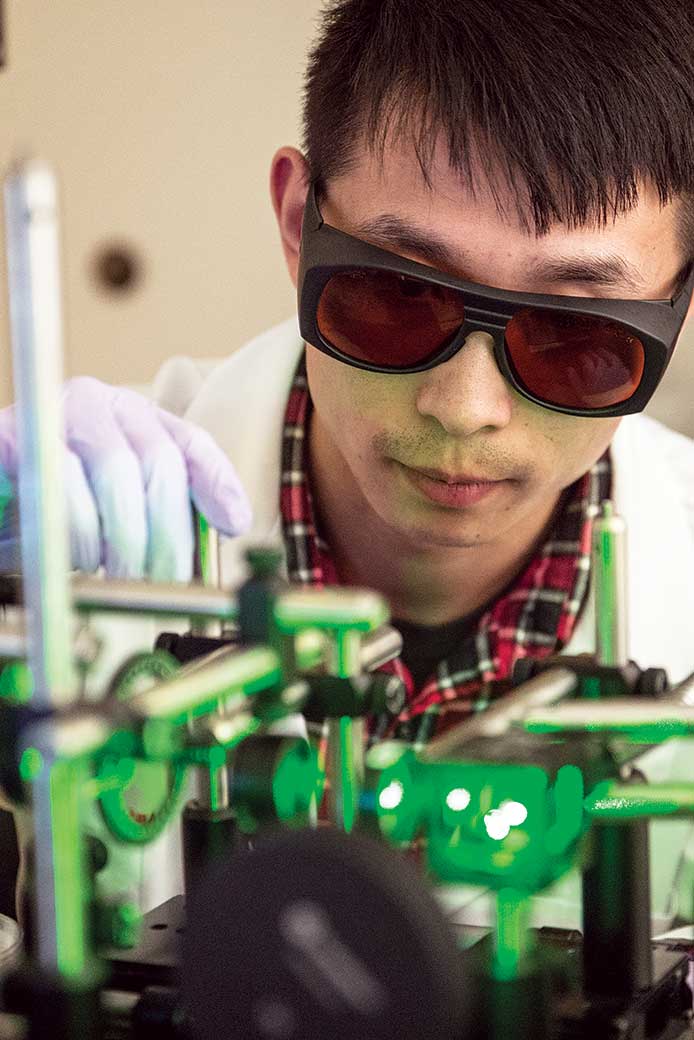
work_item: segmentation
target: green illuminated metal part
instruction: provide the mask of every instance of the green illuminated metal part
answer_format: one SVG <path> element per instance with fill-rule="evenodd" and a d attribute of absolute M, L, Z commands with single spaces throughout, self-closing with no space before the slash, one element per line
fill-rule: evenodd
<path fill-rule="evenodd" d="M 211 557 L 210 534 L 210 527 L 208 521 L 202 513 L 197 513 L 198 560 L 201 579 L 204 585 L 212 585 L 216 584 L 216 567 L 213 562 Z"/>
<path fill-rule="evenodd" d="M 322 589 L 302 588 L 291 589 L 279 597 L 275 609 L 275 618 L 280 629 L 286 632 L 295 632 L 302 628 L 328 629 L 336 631 L 349 629 L 361 632 L 368 632 L 377 628 L 388 620 L 389 614 L 384 600 L 377 594 L 369 590 L 338 588 Z"/>
<path fill-rule="evenodd" d="M 595 519 L 593 527 L 593 577 L 595 585 L 597 658 L 600 664 L 619 666 L 627 664 L 628 652 L 626 606 L 627 602 L 626 585 L 627 566 L 626 561 L 626 526 L 624 520 L 615 513 L 611 501 L 604 501 L 601 515 Z"/>
<path fill-rule="evenodd" d="M 634 818 L 655 817 L 669 815 L 690 815 L 694 813 L 694 784 L 679 783 L 645 784 L 621 784 L 616 782 L 606 781 L 597 785 L 585 800 L 585 810 L 593 818 L 628 822 Z"/>
<path fill-rule="evenodd" d="M 103 903 L 97 906 L 95 926 L 99 942 L 105 945 L 115 946 L 121 949 L 130 949 L 137 945 L 141 938 L 143 917 L 136 904 L 132 902 L 115 903 Z"/>
<path fill-rule="evenodd" d="M 258 731 L 262 724 L 261 720 L 253 713 L 251 704 L 244 693 L 239 693 L 227 701 L 224 714 L 206 716 L 191 732 L 188 745 L 184 752 L 186 759 L 192 763 L 206 765 L 212 768 L 219 768 L 226 760 L 227 752 Z"/>
<path fill-rule="evenodd" d="M 210 526 L 205 516 L 194 508 L 194 522 L 196 530 L 196 548 L 194 566 L 194 574 L 205 588 L 220 590 L 220 570 L 219 535 L 216 529 Z M 223 622 L 219 620 L 201 619 L 194 616 L 190 620 L 192 633 L 209 636 L 215 638 L 221 636 L 223 632 Z"/>
<path fill-rule="evenodd" d="M 389 619 L 388 607 L 382 597 L 370 590 L 332 588 L 289 590 L 277 598 L 274 610 L 274 618 L 280 633 L 295 634 L 306 628 L 329 633 L 329 641 L 326 666 L 329 675 L 346 679 L 356 676 L 362 671 L 360 654 L 362 637 L 384 625 Z M 345 716 L 329 717 L 326 756 L 326 769 L 328 784 L 328 814 L 331 822 L 348 833 L 354 828 L 357 818 L 364 776 L 363 719 Z"/>
<path fill-rule="evenodd" d="M 22 779 L 26 782 L 30 782 L 40 775 L 44 767 L 44 761 L 41 753 L 37 748 L 29 747 L 24 750 L 21 756 L 19 766 L 19 772 Z"/>
<path fill-rule="evenodd" d="M 580 770 L 571 764 L 560 768 L 553 784 L 540 766 L 474 762 L 427 764 L 420 762 L 413 752 L 405 753 L 396 764 L 383 771 L 376 795 L 380 829 L 393 842 L 411 841 L 418 833 L 426 835 L 428 864 L 433 873 L 444 881 L 480 884 L 499 889 L 511 886 L 530 893 L 540 890 L 572 867 L 586 823 L 583 810 L 583 782 Z"/>
<path fill-rule="evenodd" d="M 132 704 L 134 710 L 144 718 L 165 720 L 175 725 L 184 725 L 191 719 L 216 711 L 226 698 L 241 692 L 249 696 L 281 683 L 282 675 L 278 656 L 272 649 L 260 646 L 232 652 L 202 668 L 184 672 L 177 676 L 133 697 Z"/>
<path fill-rule="evenodd" d="M 321 665 L 325 658 L 326 648 L 326 641 L 325 634 L 314 628 L 305 628 L 296 633 L 295 650 L 298 667 L 303 671 L 310 671 Z"/>
<path fill-rule="evenodd" d="M 579 732 L 614 734 L 636 743 L 660 743 L 673 737 L 690 736 L 694 731 L 694 707 L 669 700 L 607 698 L 596 702 L 587 703 L 582 699 L 539 710 L 531 710 L 523 720 L 523 726 L 528 732 L 559 734 Z"/>
<path fill-rule="evenodd" d="M 361 719 L 342 716 L 328 720 L 328 750 L 329 816 L 331 822 L 346 833 L 350 833 L 354 828 L 358 814 L 360 792 L 363 780 L 363 770 L 360 757 L 360 746 L 363 741 L 363 724 Z"/>
<path fill-rule="evenodd" d="M 278 817 L 287 824 L 297 821 L 302 824 L 306 814 L 311 812 L 319 803 L 324 782 L 324 775 L 319 765 L 317 751 L 307 743 L 296 743 L 283 757 L 274 774 L 272 782 L 273 799 Z"/>
<path fill-rule="evenodd" d="M 26 731 L 29 742 L 23 749 L 22 761 L 31 763 L 32 806 L 35 813 L 39 810 L 49 829 L 35 849 L 35 870 L 43 877 L 52 879 L 50 891 L 37 891 L 36 899 L 49 898 L 52 911 L 53 929 L 44 946 L 42 963 L 54 962 L 54 967 L 65 980 L 79 988 L 83 984 L 90 985 L 100 970 L 92 953 L 87 910 L 91 895 L 91 886 L 85 860 L 86 856 L 83 829 L 87 795 L 94 756 L 98 754 L 110 735 L 109 725 L 98 715 L 85 714 L 40 720 Z"/>
<path fill-rule="evenodd" d="M 100 787 L 99 804 L 109 830 L 120 840 L 135 843 L 146 843 L 159 835 L 177 810 L 185 778 L 185 765 L 179 762 L 147 761 L 123 753 L 117 742 L 112 741 L 107 753 L 101 760 L 96 779 Z M 179 665 L 172 656 L 162 651 L 134 655 L 119 671 L 113 682 L 113 692 L 117 698 L 126 701 L 156 683 L 173 677 L 179 671 Z M 153 743 L 152 726 L 147 734 L 150 750 Z"/>
<path fill-rule="evenodd" d="M 433 785 L 433 771 L 420 769 L 412 748 L 403 749 L 397 758 L 397 747 L 392 753 L 395 760 L 383 769 L 376 792 L 376 806 L 381 832 L 392 842 L 398 844 L 411 842 L 422 829 L 428 817 L 430 807 L 434 804 L 436 795 Z M 372 762 L 374 757 L 370 754 L 368 761 Z"/>
<path fill-rule="evenodd" d="M 530 928 L 531 899 L 528 893 L 512 888 L 501 888 L 497 893 L 492 974 L 498 981 L 508 981 L 518 978 L 523 972 L 534 949 L 534 944 Z"/>
<path fill-rule="evenodd" d="M 30 701 L 33 690 L 33 683 L 31 673 L 25 661 L 14 661 L 6 664 L 0 672 L 0 696 L 16 704 L 25 704 Z"/>
<path fill-rule="evenodd" d="M 84 783 L 88 774 L 85 762 L 79 761 L 56 761 L 50 770 L 50 790 L 54 864 L 57 945 L 59 970 L 66 978 L 79 978 L 86 970 L 88 945 L 86 931 L 85 895 L 88 891 L 84 859 L 83 822 L 81 802 Z"/>

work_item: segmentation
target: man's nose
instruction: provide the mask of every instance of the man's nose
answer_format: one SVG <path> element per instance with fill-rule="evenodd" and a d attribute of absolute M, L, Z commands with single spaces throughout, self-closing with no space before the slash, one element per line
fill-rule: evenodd
<path fill-rule="evenodd" d="M 500 372 L 494 354 L 494 341 L 489 333 L 477 331 L 470 334 L 461 348 L 450 360 L 422 373 L 415 403 L 421 415 L 434 417 L 451 436 L 469 436 L 483 429 L 499 429 L 507 425 L 511 419 L 513 406 L 512 390 Z"/>

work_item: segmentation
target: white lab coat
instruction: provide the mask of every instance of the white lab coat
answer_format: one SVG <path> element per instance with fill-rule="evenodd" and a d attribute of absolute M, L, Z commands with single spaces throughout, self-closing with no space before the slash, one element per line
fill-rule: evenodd
<path fill-rule="evenodd" d="M 615 504 L 628 526 L 630 654 L 641 666 L 665 666 L 673 683 L 694 671 L 694 442 L 643 416 L 629 416 L 622 422 L 612 444 Z M 233 587 L 244 578 L 243 551 L 248 544 L 261 542 L 282 543 L 279 498 L 282 430 L 287 393 L 303 345 L 294 318 L 266 332 L 215 366 L 174 358 L 165 364 L 154 383 L 155 399 L 208 430 L 230 457 L 252 502 L 254 523 L 247 536 L 224 543 L 222 555 L 223 580 Z M 684 850 L 694 829 L 688 820 L 654 824 L 652 830 L 653 930 L 665 929 L 678 909 L 676 894 L 690 871 Z M 171 831 L 146 851 L 142 861 L 139 892 L 142 903 L 148 907 L 181 889 L 176 836 Z M 688 741 L 672 741 L 649 754 L 640 765 L 651 779 L 694 779 L 694 744 Z M 573 927 L 580 923 L 578 881 L 575 875 L 562 881 L 537 902 L 537 921 Z M 487 901 L 480 899 L 477 890 L 457 888 L 449 894 L 452 908 L 467 904 L 466 921 L 481 922 L 487 918 Z M 566 652 L 575 653 L 594 650 L 594 616 L 591 606 L 584 613 Z M 679 906 L 680 912 L 691 913 L 691 900 Z M 683 891 L 691 893 L 691 878 Z M 132 862 L 133 850 L 124 850 Z"/>

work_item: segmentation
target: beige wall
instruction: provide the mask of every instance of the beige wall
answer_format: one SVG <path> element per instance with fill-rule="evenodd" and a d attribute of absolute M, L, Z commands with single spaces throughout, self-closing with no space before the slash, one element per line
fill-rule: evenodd
<path fill-rule="evenodd" d="M 0 169 L 18 155 L 39 155 L 55 164 L 62 184 L 64 275 L 67 326 L 66 367 L 68 374 L 91 373 L 109 381 L 141 382 L 151 378 L 161 361 L 173 353 L 222 356 L 258 330 L 293 313 L 294 297 L 283 263 L 267 189 L 269 162 L 278 145 L 299 142 L 301 75 L 320 0 L 19 0 L 5 0 L 8 64 L 0 73 Z M 111 239 L 126 240 L 143 256 L 147 268 L 139 289 L 121 297 L 99 291 L 91 274 L 91 259 Z M 0 327 L 0 402 L 11 398 L 5 288 Z M 4 247 L 0 277 L 5 285 Z"/>
<path fill-rule="evenodd" d="M 223 355 L 256 332 L 293 312 L 294 296 L 284 268 L 267 192 L 268 167 L 275 148 L 286 143 L 299 143 L 301 73 L 321 0 L 6 0 L 8 66 L 0 72 L 0 170 L 20 155 L 39 155 L 55 163 L 62 182 L 64 277 L 66 309 L 66 369 L 68 374 L 91 373 L 109 381 L 140 383 L 150 379 L 163 359 L 178 352 L 201 356 Z M 100 291 L 91 273 L 92 257 L 111 239 L 127 241 L 145 260 L 145 275 L 137 291 L 120 296 Z M 685 339 L 652 411 L 694 435 L 694 419 L 689 404 L 694 366 L 694 330 Z M 11 398 L 8 334 L 3 291 L 0 324 L 0 404 Z M 5 283 L 4 248 L 0 254 L 0 282 Z"/>

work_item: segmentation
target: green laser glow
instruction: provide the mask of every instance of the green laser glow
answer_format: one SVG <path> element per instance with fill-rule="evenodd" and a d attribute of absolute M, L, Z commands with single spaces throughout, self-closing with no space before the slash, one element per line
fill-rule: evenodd
<path fill-rule="evenodd" d="M 19 767 L 20 776 L 25 782 L 30 782 L 42 772 L 44 764 L 43 757 L 38 749 L 33 747 L 26 748 L 21 757 Z"/>

